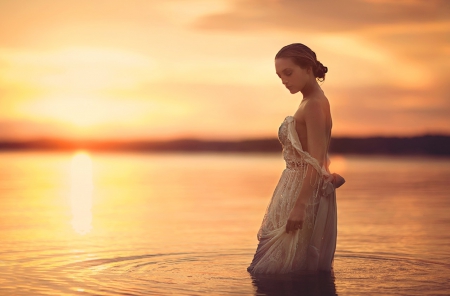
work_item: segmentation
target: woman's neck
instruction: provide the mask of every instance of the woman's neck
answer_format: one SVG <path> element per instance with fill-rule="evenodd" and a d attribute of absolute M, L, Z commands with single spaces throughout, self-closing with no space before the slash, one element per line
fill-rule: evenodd
<path fill-rule="evenodd" d="M 311 96 L 311 95 L 321 89 L 314 77 L 314 80 L 312 80 L 304 86 L 304 87 L 301 91 L 302 95 L 303 93 L 304 100 Z"/>

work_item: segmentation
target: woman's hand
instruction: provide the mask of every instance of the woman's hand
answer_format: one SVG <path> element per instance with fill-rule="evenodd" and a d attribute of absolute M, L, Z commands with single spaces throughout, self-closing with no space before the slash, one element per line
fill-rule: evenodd
<path fill-rule="evenodd" d="M 334 173 L 332 174 L 334 178 L 333 183 L 335 188 L 339 188 L 341 186 L 345 183 L 345 179 L 343 177 L 336 173 Z"/>
<path fill-rule="evenodd" d="M 300 204 L 298 205 L 296 204 L 291 211 L 286 225 L 286 231 L 288 234 L 291 230 L 294 234 L 297 229 L 302 229 L 305 215 L 305 208 L 306 208 L 305 204 Z"/>

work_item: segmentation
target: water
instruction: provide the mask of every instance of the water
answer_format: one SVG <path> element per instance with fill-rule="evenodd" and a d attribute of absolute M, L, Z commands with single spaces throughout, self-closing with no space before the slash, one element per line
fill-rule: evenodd
<path fill-rule="evenodd" d="M 333 274 L 301 275 L 294 277 L 253 277 L 246 271 L 257 245 L 256 234 L 266 208 L 284 167 L 281 154 L 151 154 L 2 152 L 0 158 L 0 295 L 357 295 L 366 294 L 445 295 L 450 294 L 450 158 L 411 158 L 333 156 L 331 169 L 342 174 L 348 182 L 337 191 L 338 220 L 338 237 Z"/>

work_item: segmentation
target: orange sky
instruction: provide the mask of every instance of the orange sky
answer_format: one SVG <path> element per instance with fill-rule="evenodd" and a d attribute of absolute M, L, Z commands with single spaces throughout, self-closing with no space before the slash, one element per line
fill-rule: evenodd
<path fill-rule="evenodd" d="M 450 73 L 450 0 L 348 0 L 344 1 L 252 0 L 217 1 L 213 0 L 169 0 L 165 1 L 131 0 L 126 1 L 88 0 L 15 0 L 0 2 L 0 139 L 29 139 L 43 137 L 114 139 L 167 139 L 190 137 L 205 139 L 233 139 L 275 137 L 279 125 L 286 116 L 294 113 L 301 100 L 301 94 L 291 95 L 282 85 L 275 72 L 273 58 L 282 46 L 296 42 L 304 43 L 315 51 L 319 60 L 330 70 L 322 87 L 332 104 L 333 136 L 398 135 L 415 135 L 432 132 L 450 133 L 450 84 L 447 80 Z"/>

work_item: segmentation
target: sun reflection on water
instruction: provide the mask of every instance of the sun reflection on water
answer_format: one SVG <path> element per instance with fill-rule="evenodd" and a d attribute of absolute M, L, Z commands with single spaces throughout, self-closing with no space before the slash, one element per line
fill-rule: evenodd
<path fill-rule="evenodd" d="M 90 232 L 92 228 L 92 200 L 93 184 L 92 161 L 90 155 L 83 151 L 79 151 L 72 157 L 70 171 L 71 181 L 70 198 L 70 202 L 72 214 L 72 220 L 71 222 L 72 226 L 77 233 L 84 235 Z"/>

